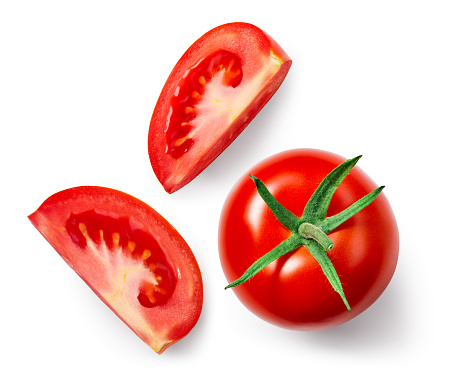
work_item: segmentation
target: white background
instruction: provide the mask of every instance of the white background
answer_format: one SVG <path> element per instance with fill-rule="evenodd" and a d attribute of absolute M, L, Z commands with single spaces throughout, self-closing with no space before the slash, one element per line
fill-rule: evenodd
<path fill-rule="evenodd" d="M 448 325 L 450 252 L 448 247 L 449 191 L 448 129 L 450 125 L 450 6 L 448 1 L 249 1 L 160 1 L 1 1 L 0 12 L 1 225 L 0 320 L 1 377 L 4 383 L 137 383 L 194 381 L 202 383 L 282 382 L 327 383 L 396 383 L 414 379 L 441 384 L 447 376 L 449 335 Z M 401 246 L 398 268 L 388 289 L 370 309 L 349 323 L 330 330 L 313 333 L 291 332 L 269 325 L 248 312 L 225 286 L 217 249 L 217 225 L 223 201 L 235 181 L 250 167 L 269 155 L 295 147 L 313 147 L 332 151 L 349 158 L 363 153 L 359 164 L 379 185 L 383 184 L 400 226 Z M 26 219 L 52 193 L 78 185 L 97 185 L 120 189 L 148 203 L 171 222 L 191 246 L 201 267 L 204 283 L 204 310 L 197 326 L 187 337 L 159 356 L 139 339 L 91 292 Z M 278 92 L 242 135 L 196 180 L 171 196 L 165 193 L 152 172 L 147 153 L 147 131 L 153 108 L 168 74 L 183 52 L 201 35 L 217 25 L 234 21 L 249 21 L 269 33 L 293 59 L 293 66 Z"/>

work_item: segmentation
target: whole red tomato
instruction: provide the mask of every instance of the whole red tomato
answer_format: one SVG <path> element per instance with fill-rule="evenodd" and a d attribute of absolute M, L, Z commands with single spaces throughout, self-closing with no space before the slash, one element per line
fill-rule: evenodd
<path fill-rule="evenodd" d="M 318 262 L 304 245 L 276 259 L 251 278 L 240 285 L 233 287 L 234 292 L 247 308 L 266 321 L 285 328 L 301 330 L 319 330 L 339 325 L 353 318 L 368 308 L 382 293 L 390 282 L 397 264 L 399 245 L 399 235 L 394 214 L 385 196 L 381 192 L 370 204 L 327 234 L 334 246 L 327 254 L 337 273 L 348 303 L 348 308 L 331 285 Z M 257 260 L 291 236 L 291 231 L 281 224 L 259 194 L 252 179 L 245 175 L 236 184 L 226 199 L 221 216 L 219 230 L 219 247 L 221 264 L 228 282 L 236 281 Z M 260 162 L 248 172 L 261 180 L 279 203 L 299 218 L 304 214 L 304 208 L 319 185 L 329 173 L 346 159 L 325 151 L 300 149 L 283 152 Z M 332 217 L 375 189 L 376 185 L 361 169 L 354 167 L 336 190 L 329 204 L 325 217 Z"/>
<path fill-rule="evenodd" d="M 188 334 L 196 323 L 202 310 L 203 296 L 202 277 L 196 260 L 188 245 L 177 231 L 160 215 L 148 205 L 132 196 L 116 190 L 102 187 L 85 186 L 68 189 L 50 196 L 29 218 L 32 223 L 68 264 L 89 286 L 107 306 L 124 321 L 139 337 L 159 354 Z"/>
<path fill-rule="evenodd" d="M 173 193 L 191 181 L 211 163 L 245 128 L 275 93 L 287 75 L 292 62 L 282 48 L 266 33 L 252 24 L 238 22 L 221 25 L 207 32 L 191 45 L 178 61 L 169 76 L 162 90 L 154 109 L 149 128 L 148 149 L 151 164 L 156 176 L 168 193 Z"/>

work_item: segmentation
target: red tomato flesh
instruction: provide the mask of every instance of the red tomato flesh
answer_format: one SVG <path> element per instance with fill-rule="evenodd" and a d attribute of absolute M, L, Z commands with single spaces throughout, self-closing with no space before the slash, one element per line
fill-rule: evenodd
<path fill-rule="evenodd" d="M 160 354 L 169 346 L 186 336 L 196 323 L 201 313 L 203 292 L 201 275 L 194 255 L 179 233 L 161 216 L 146 204 L 131 196 L 115 190 L 99 187 L 78 187 L 60 192 L 48 198 L 29 218 L 34 225 L 62 257 L 82 278 L 93 290 L 140 338 Z"/>
<path fill-rule="evenodd" d="M 201 172 L 236 138 L 270 99 L 280 86 L 287 74 L 292 62 L 287 55 L 273 39 L 257 27 L 246 23 L 230 23 L 218 27 L 206 33 L 189 48 L 174 67 L 165 84 L 155 107 L 150 124 L 148 142 L 149 156 L 155 174 L 167 192 L 171 193 L 179 189 L 191 181 Z"/>
<path fill-rule="evenodd" d="M 108 254 L 114 253 L 117 258 L 125 256 L 124 265 L 136 262 L 144 267 L 144 271 L 148 269 L 149 278 L 142 280 L 137 298 L 141 305 L 148 308 L 154 307 L 166 303 L 173 294 L 176 282 L 175 274 L 166 254 L 153 236 L 147 232 L 137 228 L 132 223 L 132 217 L 113 217 L 100 214 L 93 210 L 75 214 L 71 212 L 65 227 L 73 242 L 82 248 L 94 248 L 99 254 L 103 252 Z"/>
<path fill-rule="evenodd" d="M 219 72 L 223 71 L 222 82 L 222 86 L 236 88 L 240 83 L 242 79 L 242 67 L 239 57 L 225 50 L 221 50 L 200 61 L 195 67 L 187 71 L 170 101 L 171 109 L 166 131 L 166 139 L 167 145 L 166 152 L 175 158 L 179 158 L 191 148 L 194 143 L 193 139 L 189 137 L 190 132 L 197 126 L 196 119 L 200 116 L 197 105 L 205 93 L 207 86 L 211 81 L 213 77 L 218 75 Z"/>
<path fill-rule="evenodd" d="M 259 317 L 271 323 L 284 328 L 309 331 L 333 327 L 348 321 L 364 311 L 375 302 L 389 284 L 397 265 L 399 246 L 399 235 L 394 214 L 385 195 L 381 193 L 370 205 L 328 234 L 335 247 L 327 253 L 338 274 L 351 309 L 347 310 L 338 294 L 334 291 L 317 262 L 304 246 L 275 260 L 248 281 L 232 289 L 243 304 Z M 219 243 L 220 259 L 227 281 L 231 283 L 242 275 L 253 262 L 288 238 L 292 234 L 275 217 L 258 193 L 252 180 L 248 177 L 249 173 L 260 179 L 279 202 L 297 216 L 301 216 L 306 203 L 323 179 L 337 166 L 346 160 L 342 157 L 325 151 L 300 149 L 287 151 L 270 157 L 256 165 L 237 182 L 227 198 L 222 211 L 219 229 Z M 326 216 L 335 215 L 375 189 L 377 185 L 359 168 L 355 167 L 335 191 Z"/>

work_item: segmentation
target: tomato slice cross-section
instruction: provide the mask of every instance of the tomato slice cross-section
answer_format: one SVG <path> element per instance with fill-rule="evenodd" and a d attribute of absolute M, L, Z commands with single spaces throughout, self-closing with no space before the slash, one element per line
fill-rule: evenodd
<path fill-rule="evenodd" d="M 148 146 L 150 160 L 156 176 L 168 193 L 172 193 L 184 186 L 195 178 L 231 144 L 266 104 L 278 89 L 289 71 L 292 61 L 280 46 L 265 32 L 253 25 L 246 23 L 230 23 L 216 27 L 199 38 L 182 56 L 171 72 L 163 88 L 155 107 L 149 127 Z"/>
<path fill-rule="evenodd" d="M 77 187 L 51 195 L 29 218 L 33 224 L 63 258 L 91 288 L 138 336 L 158 353 L 162 353 L 168 347 L 187 335 L 197 322 L 202 309 L 203 293 L 201 273 L 192 251 L 178 232 L 157 212 L 141 201 L 120 191 L 101 187 Z"/>

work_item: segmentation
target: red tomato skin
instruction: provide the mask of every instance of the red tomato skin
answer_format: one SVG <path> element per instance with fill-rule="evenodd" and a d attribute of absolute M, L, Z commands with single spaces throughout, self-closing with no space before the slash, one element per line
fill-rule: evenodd
<path fill-rule="evenodd" d="M 266 104 L 278 89 L 289 71 L 292 61 L 281 47 L 266 33 L 252 24 L 238 22 L 221 25 L 209 31 L 200 38 L 184 53 L 171 72 L 162 90 L 155 107 L 149 127 L 148 144 L 149 156 L 153 170 L 158 179 L 168 193 L 172 193 L 186 185 L 196 177 L 232 143 Z M 223 97 L 239 109 L 232 118 L 230 122 L 221 122 L 219 115 L 212 115 L 202 132 L 194 135 L 194 145 L 181 158 L 174 158 L 167 153 L 166 132 L 171 105 L 170 100 L 175 93 L 181 80 L 189 70 L 197 65 L 199 61 L 219 50 L 226 51 L 238 57 L 242 65 L 243 78 L 232 95 Z M 259 85 L 257 93 L 250 85 L 258 77 L 264 78 L 264 82 Z M 278 63 L 276 70 L 268 70 L 267 66 L 272 60 Z M 247 100 L 250 92 L 253 92 L 251 100 Z M 243 98 L 242 102 L 238 101 Z"/>
<path fill-rule="evenodd" d="M 383 192 L 367 207 L 329 234 L 330 239 L 334 242 L 334 247 L 328 254 L 340 278 L 346 296 L 352 310 L 348 311 L 339 296 L 333 289 L 316 261 L 304 247 L 283 256 L 270 264 L 250 280 L 232 289 L 243 304 L 256 315 L 272 324 L 288 329 L 308 331 L 330 328 L 351 320 L 372 305 L 389 285 L 397 264 L 399 249 L 399 234 L 394 214 L 386 197 Z M 254 184 L 246 173 L 235 185 L 225 201 L 219 224 L 219 249 L 221 265 L 228 282 L 236 280 L 256 260 L 288 237 L 291 233 L 281 225 L 258 194 Z M 303 214 L 303 209 L 313 192 L 330 171 L 343 162 L 344 158 L 329 152 L 312 149 L 294 149 L 274 155 L 256 165 L 248 172 L 262 180 L 280 203 L 299 217 Z M 331 201 L 327 216 L 331 216 L 343 210 L 357 200 L 378 187 L 360 168 L 355 167 L 338 188 Z"/>
<path fill-rule="evenodd" d="M 203 300 L 203 289 L 201 273 L 193 253 L 181 235 L 157 212 L 149 206 L 131 195 L 109 188 L 89 186 L 81 186 L 61 191 L 49 197 L 29 218 L 31 222 L 71 268 L 80 276 L 99 298 L 147 344 L 159 354 L 188 334 L 197 322 L 201 313 Z M 153 236 L 167 255 L 170 264 L 178 278 L 173 294 L 167 303 L 153 308 L 146 308 L 139 304 L 135 295 L 125 295 L 125 300 L 129 301 L 131 316 L 119 310 L 100 292 L 108 289 L 117 282 L 109 281 L 106 275 L 110 266 L 97 259 L 73 242 L 66 227 L 66 221 L 70 214 L 92 210 L 113 217 L 131 217 L 135 224 Z M 142 323 L 142 327 L 132 326 L 135 319 Z"/>

